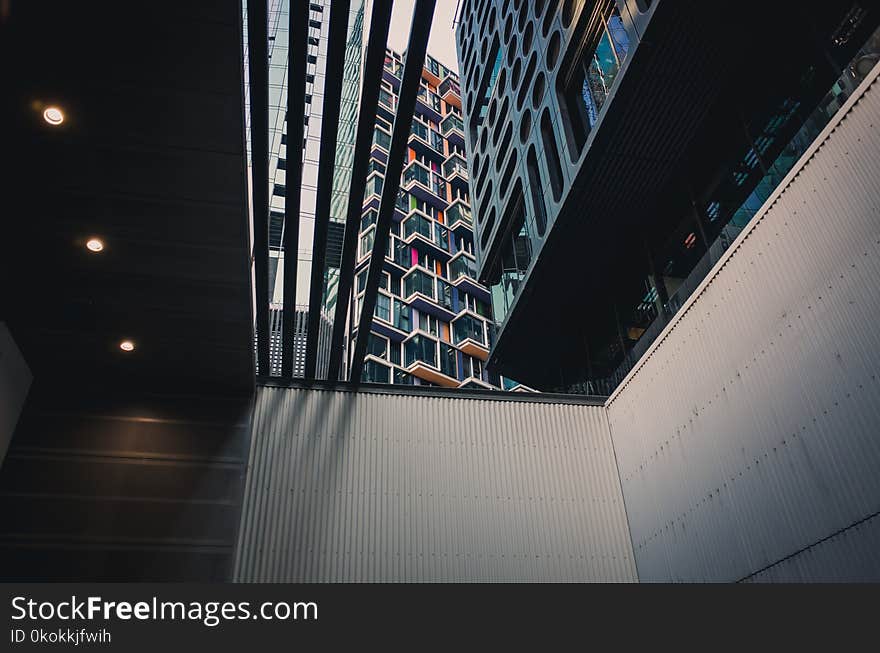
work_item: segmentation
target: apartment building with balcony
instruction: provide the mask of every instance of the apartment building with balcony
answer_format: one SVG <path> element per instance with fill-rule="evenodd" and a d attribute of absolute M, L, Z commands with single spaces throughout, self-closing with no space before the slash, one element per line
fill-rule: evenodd
<path fill-rule="evenodd" d="M 422 74 L 397 202 L 361 380 L 368 382 L 451 387 L 518 388 L 516 384 L 489 374 L 485 367 L 493 336 L 490 290 L 477 281 L 465 140 L 458 74 L 428 55 Z M 360 228 L 352 311 L 358 317 L 364 294 L 401 79 L 404 56 L 387 49 L 385 59 Z M 357 336 L 357 320 L 353 318 L 349 342 Z"/>

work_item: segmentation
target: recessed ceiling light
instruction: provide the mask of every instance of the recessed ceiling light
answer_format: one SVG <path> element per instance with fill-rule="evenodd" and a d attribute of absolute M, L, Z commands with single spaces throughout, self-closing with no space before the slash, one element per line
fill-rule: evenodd
<path fill-rule="evenodd" d="M 86 246 L 88 250 L 95 253 L 103 251 L 104 247 L 104 244 L 102 240 L 97 238 L 92 238 L 87 241 Z"/>
<path fill-rule="evenodd" d="M 64 120 L 64 115 L 60 108 L 53 106 L 49 106 L 43 112 L 43 117 L 45 121 L 51 125 L 60 125 Z"/>
<path fill-rule="evenodd" d="M 118 345 L 122 351 L 129 352 L 133 351 L 136 348 L 133 342 L 129 340 L 124 340 Z"/>

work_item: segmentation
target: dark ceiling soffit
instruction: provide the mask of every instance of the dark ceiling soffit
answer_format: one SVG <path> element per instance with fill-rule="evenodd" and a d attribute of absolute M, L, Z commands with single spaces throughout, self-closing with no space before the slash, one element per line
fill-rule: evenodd
<path fill-rule="evenodd" d="M 329 364 L 328 369 L 328 379 L 335 380 L 339 378 L 342 356 L 343 339 L 354 273 L 355 251 L 362 210 L 362 201 L 365 189 L 367 168 L 369 161 L 378 102 L 378 98 L 391 15 L 392 4 L 391 0 L 374 0 L 370 24 L 370 31 L 365 62 L 357 131 L 341 261 Z"/>
<path fill-rule="evenodd" d="M 292 2 L 289 11 L 289 45 L 287 101 L 287 164 L 283 238 L 284 260 L 282 331 L 282 376 L 289 378 L 293 376 L 293 357 L 296 311 L 296 301 L 302 174 L 302 156 L 304 132 L 305 94 L 305 81 L 308 45 L 309 2 Z"/>
<path fill-rule="evenodd" d="M 341 98 L 346 52 L 346 41 L 350 4 L 350 0 L 337 0 L 331 4 L 327 63 L 318 177 L 312 267 L 311 272 L 305 368 L 304 375 L 305 379 L 314 379 L 316 375 L 317 352 L 320 318 L 324 289 L 327 240 L 335 163 L 335 157 L 341 107 Z"/>
<path fill-rule="evenodd" d="M 260 373 L 267 374 L 269 369 L 268 226 L 269 201 L 268 190 L 268 57 L 267 0 L 254 0 L 248 3 L 248 42 L 251 132 L 252 170 L 253 179 L 264 182 L 252 184 L 251 193 L 254 237 L 253 250 L 255 280 L 256 314 L 257 363 Z"/>
<path fill-rule="evenodd" d="M 411 130 L 417 95 L 424 65 L 427 45 L 432 23 L 436 0 L 416 0 L 407 48 L 400 94 L 392 132 L 392 136 L 382 193 L 368 275 L 358 328 L 358 334 L 348 380 L 355 382 L 360 380 L 371 325 L 377 297 L 380 278 L 389 237 L 392 218 L 400 185 L 407 143 Z"/>

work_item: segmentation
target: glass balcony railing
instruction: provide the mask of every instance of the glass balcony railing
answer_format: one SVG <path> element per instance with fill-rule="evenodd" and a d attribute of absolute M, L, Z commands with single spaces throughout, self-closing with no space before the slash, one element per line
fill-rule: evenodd
<path fill-rule="evenodd" d="M 374 131 L 374 138 L 373 140 L 374 144 L 378 145 L 388 152 L 390 150 L 391 136 L 386 132 L 380 129 L 376 128 Z"/>
<path fill-rule="evenodd" d="M 481 320 L 469 314 L 466 314 L 456 319 L 453 323 L 453 333 L 454 341 L 456 345 L 468 339 L 476 342 L 485 347 L 487 345 L 485 323 Z"/>
<path fill-rule="evenodd" d="M 457 378 L 457 352 L 455 348 L 441 341 L 439 344 L 440 357 L 439 355 L 441 373 L 453 379 Z"/>
<path fill-rule="evenodd" d="M 418 269 L 413 271 L 403 278 L 405 296 L 408 297 L 415 293 L 419 293 L 431 299 L 435 299 L 434 278 L 430 275 Z"/>
<path fill-rule="evenodd" d="M 365 187 L 364 200 L 368 200 L 373 194 L 381 197 L 384 178 L 378 174 L 373 174 L 367 181 Z"/>
<path fill-rule="evenodd" d="M 440 248 L 448 252 L 450 249 L 449 234 L 449 230 L 445 227 L 439 224 L 434 224 L 434 235 L 433 242 Z"/>
<path fill-rule="evenodd" d="M 369 227 L 377 222 L 378 213 L 375 209 L 371 209 L 362 215 L 360 226 L 360 231 L 362 232 L 369 228 Z"/>
<path fill-rule="evenodd" d="M 409 239 L 414 234 L 419 234 L 431 242 L 433 232 L 432 221 L 425 216 L 417 212 L 414 212 L 403 221 L 403 234 L 405 239 Z"/>
<path fill-rule="evenodd" d="M 420 139 L 433 149 L 439 153 L 444 155 L 443 138 L 441 134 L 428 127 L 419 120 L 413 120 L 411 133 Z"/>
<path fill-rule="evenodd" d="M 453 289 L 451 285 L 440 279 L 437 279 L 437 303 L 450 312 L 454 312 L 453 301 L 452 297 L 453 293 Z"/>
<path fill-rule="evenodd" d="M 408 367 L 419 362 L 424 363 L 436 369 L 438 368 L 437 359 L 437 341 L 423 334 L 417 333 L 404 343 L 404 356 L 405 366 Z"/>
<path fill-rule="evenodd" d="M 464 127 L 462 119 L 457 115 L 451 112 L 441 123 L 441 132 L 444 136 L 448 136 L 451 131 L 456 130 L 463 135 L 464 133 Z"/>
<path fill-rule="evenodd" d="M 447 76 L 440 85 L 438 90 L 441 97 L 445 97 L 447 93 L 451 92 L 460 97 L 461 94 L 458 80 L 451 76 Z"/>
<path fill-rule="evenodd" d="M 412 248 L 405 242 L 393 236 L 390 240 L 395 242 L 389 244 L 389 248 L 386 254 L 394 263 L 403 268 L 408 269 L 413 266 L 412 257 Z"/>
<path fill-rule="evenodd" d="M 445 201 L 446 197 L 446 183 L 444 179 L 435 173 L 430 171 L 417 161 L 413 161 L 404 172 L 404 184 L 408 184 L 415 181 L 422 185 L 435 195 Z"/>
<path fill-rule="evenodd" d="M 472 225 L 472 217 L 471 210 L 463 201 L 458 201 L 449 206 L 446 212 L 447 223 L 450 225 L 455 225 L 459 220 L 467 225 Z"/>
<path fill-rule="evenodd" d="M 476 280 L 477 276 L 476 265 L 476 261 L 463 254 L 449 262 L 449 279 L 454 283 L 458 279 L 463 276 Z"/>
<path fill-rule="evenodd" d="M 445 74 L 446 70 L 439 62 L 429 55 L 428 55 L 425 60 L 424 68 L 436 77 L 440 77 Z"/>
<path fill-rule="evenodd" d="M 440 97 L 423 86 L 420 86 L 417 97 L 424 104 L 438 114 L 441 112 L 441 99 Z"/>
<path fill-rule="evenodd" d="M 466 179 L 468 175 L 468 170 L 467 165 L 464 159 L 458 155 L 452 155 L 443 165 L 443 175 L 448 179 L 457 174 Z"/>
<path fill-rule="evenodd" d="M 390 57 L 386 56 L 384 64 L 384 68 L 397 77 L 400 78 L 402 74 L 402 70 L 403 66 L 402 63 Z"/>
<path fill-rule="evenodd" d="M 382 105 L 389 109 L 390 111 L 395 112 L 397 104 L 397 98 L 391 93 L 384 88 L 380 88 L 378 101 Z"/>

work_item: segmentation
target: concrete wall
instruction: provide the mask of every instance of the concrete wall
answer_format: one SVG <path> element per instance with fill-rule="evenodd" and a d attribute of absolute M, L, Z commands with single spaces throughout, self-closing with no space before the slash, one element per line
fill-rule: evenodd
<path fill-rule="evenodd" d="M 880 88 L 867 81 L 744 232 L 606 405 L 617 455 L 640 580 L 710 581 L 761 580 L 880 580 L 880 544 L 876 517 L 880 506 L 880 297 Z"/>
<path fill-rule="evenodd" d="M 234 578 L 241 581 L 635 581 L 635 571 L 618 476 L 604 409 L 599 405 L 568 405 L 525 396 L 492 399 L 258 387 L 249 468 Z"/>

